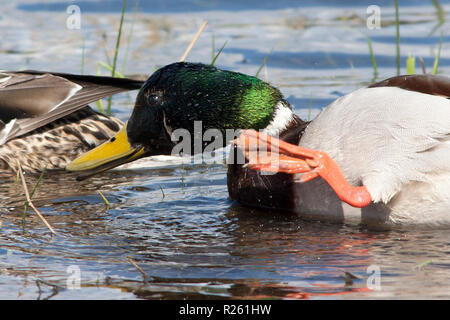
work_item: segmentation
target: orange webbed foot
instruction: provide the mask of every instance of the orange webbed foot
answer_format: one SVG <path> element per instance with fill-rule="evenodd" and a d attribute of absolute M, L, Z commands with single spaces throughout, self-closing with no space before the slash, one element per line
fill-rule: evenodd
<path fill-rule="evenodd" d="M 282 172 L 292 174 L 296 174 L 303 173 L 300 177 L 300 182 L 307 182 L 319 176 L 327 182 L 333 189 L 341 200 L 355 207 L 365 207 L 371 203 L 372 197 L 365 186 L 354 187 L 349 184 L 345 178 L 341 170 L 334 160 L 326 152 L 303 148 L 253 130 L 246 130 L 237 139 L 236 143 L 244 152 L 245 156 L 249 161 L 248 165 L 251 169 L 272 172 Z"/>

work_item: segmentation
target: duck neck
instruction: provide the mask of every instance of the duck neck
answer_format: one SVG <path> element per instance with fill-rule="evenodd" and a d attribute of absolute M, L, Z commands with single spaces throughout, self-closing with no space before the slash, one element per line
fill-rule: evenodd
<path fill-rule="evenodd" d="M 285 141 L 294 144 L 298 144 L 303 133 L 309 122 L 304 121 L 297 116 L 293 111 L 291 105 L 285 100 L 280 100 L 276 105 L 272 120 L 271 121 L 268 126 L 261 131 L 272 136 L 276 136 Z"/>

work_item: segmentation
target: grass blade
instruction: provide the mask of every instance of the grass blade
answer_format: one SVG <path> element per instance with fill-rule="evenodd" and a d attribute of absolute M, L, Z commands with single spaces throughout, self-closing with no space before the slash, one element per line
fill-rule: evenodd
<path fill-rule="evenodd" d="M 419 62 L 420 62 L 423 74 L 426 74 L 427 73 L 426 70 L 425 64 L 422 57 L 419 57 Z"/>
<path fill-rule="evenodd" d="M 438 52 L 435 59 L 433 66 L 433 68 L 431 72 L 431 74 L 435 75 L 437 73 L 438 65 L 439 63 L 441 50 L 443 37 L 441 32 L 439 45 Z"/>
<path fill-rule="evenodd" d="M 180 59 L 179 62 L 184 62 L 187 57 L 187 56 L 200 36 L 203 31 L 206 27 L 208 23 L 208 21 L 205 21 L 201 26 L 197 32 L 193 39 L 189 45 Z"/>
<path fill-rule="evenodd" d="M 445 12 L 440 4 L 438 0 L 432 0 L 433 6 L 435 7 L 437 15 L 439 22 L 444 22 L 445 18 Z"/>
<path fill-rule="evenodd" d="M 143 280 L 144 284 L 148 282 L 148 277 L 144 270 L 138 265 L 137 264 L 131 257 L 127 257 L 128 261 L 143 275 Z"/>
<path fill-rule="evenodd" d="M 415 74 L 415 61 L 416 61 L 415 57 L 410 55 L 407 59 L 406 62 L 406 66 L 407 74 L 410 75 Z"/>
<path fill-rule="evenodd" d="M 429 36 L 433 35 L 435 31 L 441 27 L 445 22 L 445 16 L 446 14 L 439 2 L 438 0 L 432 0 L 433 6 L 434 6 L 436 10 L 436 14 L 438 22 L 437 23 L 433 28 L 429 34 L 428 36 Z"/>
<path fill-rule="evenodd" d="M 211 65 L 214 65 L 217 59 L 221 53 L 222 51 L 225 47 L 228 41 L 225 41 L 223 45 L 219 50 L 217 54 L 216 56 L 215 54 L 215 56 L 211 62 Z"/>
<path fill-rule="evenodd" d="M 44 169 L 41 173 L 31 193 L 30 194 L 30 200 L 34 195 L 46 171 L 45 167 Z M 28 208 L 28 204 L 26 202 L 24 206 L 24 211 L 22 219 L 24 220 L 26 215 L 26 212 Z M 18 169 L 18 173 L 20 176 L 20 172 Z"/>
<path fill-rule="evenodd" d="M 164 190 L 163 189 L 161 185 L 159 185 L 162 195 L 162 200 L 164 200 L 165 196 Z"/>
<path fill-rule="evenodd" d="M 45 167 L 44 169 L 41 173 L 31 193 L 30 194 L 30 198 L 32 198 L 38 187 L 46 171 Z"/>
<path fill-rule="evenodd" d="M 40 219 L 41 219 L 51 232 L 52 234 L 56 234 L 55 230 L 52 227 L 42 215 L 39 210 L 35 207 L 31 199 L 26 183 L 22 170 L 20 163 L 17 160 L 18 169 L 20 177 L 22 182 L 23 188 L 28 205 L 33 209 Z"/>
<path fill-rule="evenodd" d="M 99 63 L 98 61 L 98 65 L 113 73 L 113 76 L 121 78 L 122 78 L 126 77 L 121 73 L 115 70 L 113 70 L 113 67 L 104 62 L 100 61 Z"/>
<path fill-rule="evenodd" d="M 258 76 L 262 69 L 266 64 L 267 61 L 269 57 L 272 53 L 274 48 L 273 47 L 270 51 L 265 57 L 262 63 L 258 69 L 255 75 L 255 77 L 259 77 Z"/>
<path fill-rule="evenodd" d="M 103 200 L 106 206 L 106 210 L 108 210 L 110 208 L 110 204 L 109 202 L 100 190 L 97 191 Z"/>
<path fill-rule="evenodd" d="M 372 64 L 374 77 L 373 78 L 373 82 L 375 82 L 378 75 L 377 66 L 375 57 L 373 49 L 372 44 L 371 38 L 368 36 L 366 36 L 369 49 L 370 56 L 371 58 L 371 62 Z"/>

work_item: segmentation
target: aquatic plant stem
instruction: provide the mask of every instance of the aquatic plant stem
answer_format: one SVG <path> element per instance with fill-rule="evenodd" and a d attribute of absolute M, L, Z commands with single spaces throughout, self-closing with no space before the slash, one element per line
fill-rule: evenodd
<path fill-rule="evenodd" d="M 110 206 L 110 203 L 109 202 L 100 190 L 97 190 L 97 191 L 103 200 L 105 204 L 106 208 L 106 210 L 109 210 Z"/>
<path fill-rule="evenodd" d="M 212 60 L 211 63 L 211 65 L 214 65 L 217 59 L 222 52 L 225 47 L 226 46 L 228 41 L 226 40 L 223 45 L 219 50 L 217 54 Z"/>
<path fill-rule="evenodd" d="M 22 183 L 26 199 L 28 203 L 28 204 L 35 212 L 48 228 L 53 234 L 56 234 L 55 230 L 52 227 L 43 216 L 37 208 L 36 208 L 31 200 L 29 192 L 26 183 L 22 170 L 21 166 L 19 161 L 17 161 L 18 169 L 19 173 Z"/>
<path fill-rule="evenodd" d="M 203 31 L 206 27 L 208 23 L 208 21 L 205 21 L 201 26 L 197 32 L 193 39 L 189 45 L 180 59 L 179 62 L 184 62 L 187 57 L 189 53 L 192 49 L 194 45 L 197 41 Z"/>
<path fill-rule="evenodd" d="M 377 66 L 375 57 L 373 49 L 372 44 L 371 38 L 368 36 L 366 36 L 369 49 L 370 56 L 373 69 L 373 81 L 371 82 L 375 82 L 378 76 Z"/>
<path fill-rule="evenodd" d="M 30 194 L 30 200 L 34 195 L 46 171 L 46 169 L 44 169 L 41 173 L 33 189 Z M 24 211 L 22 219 L 23 224 L 25 219 L 27 208 L 27 204 L 25 204 L 24 207 Z M 19 170 L 17 173 L 19 174 Z"/>
<path fill-rule="evenodd" d="M 415 74 L 415 57 L 410 55 L 407 59 L 406 62 L 406 73 L 409 75 Z"/>
<path fill-rule="evenodd" d="M 443 36 L 442 33 L 441 33 L 439 45 L 437 54 L 433 65 L 433 70 L 432 68 L 431 74 L 435 75 L 437 73 L 437 69 L 439 64 L 440 56 L 442 45 Z"/>
<path fill-rule="evenodd" d="M 268 54 L 267 54 L 263 60 L 262 64 L 259 67 L 255 75 L 255 77 L 258 77 L 260 72 L 261 72 L 262 68 L 265 66 L 267 61 L 269 57 L 272 53 L 274 49 L 273 47 Z"/>
<path fill-rule="evenodd" d="M 163 189 L 161 185 L 159 185 L 162 195 L 162 200 L 164 200 L 165 196 L 164 190 Z"/>
<path fill-rule="evenodd" d="M 143 276 L 143 282 L 145 283 L 149 282 L 147 280 L 148 277 L 144 270 L 138 265 L 137 264 L 131 257 L 127 257 L 127 260 L 140 272 Z"/>
<path fill-rule="evenodd" d="M 423 74 L 424 74 L 428 73 L 426 71 L 426 69 L 424 61 L 422 57 L 419 57 L 419 62 L 420 62 Z"/>

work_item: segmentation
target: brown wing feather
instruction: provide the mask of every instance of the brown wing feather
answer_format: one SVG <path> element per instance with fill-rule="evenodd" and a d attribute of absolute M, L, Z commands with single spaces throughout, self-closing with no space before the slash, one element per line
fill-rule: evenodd
<path fill-rule="evenodd" d="M 22 71 L 18 72 L 2 72 L 0 82 L 0 118 L 6 125 L 14 116 L 18 118 L 9 132 L 1 138 L 5 142 L 34 130 L 74 112 L 99 99 L 124 91 L 139 89 L 144 82 L 133 79 L 59 73 L 51 73 L 39 71 Z"/>
<path fill-rule="evenodd" d="M 71 93 L 81 87 L 77 84 L 61 77 L 48 74 L 40 75 L 36 76 L 32 75 L 11 75 L 10 73 L 11 78 L 0 85 L 0 105 L 2 109 L 19 110 L 31 116 L 41 115 L 46 113 L 70 96 Z"/>
<path fill-rule="evenodd" d="M 391 86 L 398 87 L 403 89 L 408 90 L 434 95 L 442 96 L 450 99 L 450 77 L 425 74 L 423 75 L 410 75 L 396 76 L 379 82 L 371 85 L 368 87 L 380 87 Z"/>
<path fill-rule="evenodd" d="M 39 71 L 31 70 L 26 70 L 24 71 L 16 71 L 10 73 L 21 74 L 40 75 L 44 74 L 49 73 L 55 76 L 59 76 L 78 84 L 84 87 L 90 85 L 98 85 L 120 87 L 127 90 L 132 90 L 139 89 L 143 85 L 144 81 L 127 78 L 121 78 L 105 76 L 84 75 L 64 73 L 52 72 Z"/>

